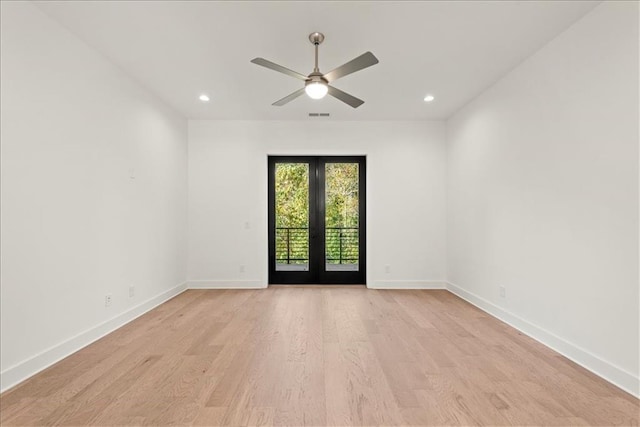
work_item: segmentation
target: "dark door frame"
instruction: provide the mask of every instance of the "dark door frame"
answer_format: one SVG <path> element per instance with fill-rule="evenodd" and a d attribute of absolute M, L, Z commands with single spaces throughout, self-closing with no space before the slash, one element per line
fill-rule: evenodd
<path fill-rule="evenodd" d="M 268 156 L 268 240 L 269 284 L 366 284 L 366 156 Z M 309 163 L 309 271 L 276 271 L 275 244 L 275 163 Z M 359 250 L 358 271 L 326 271 L 325 265 L 326 261 L 325 246 L 326 233 L 324 220 L 325 204 L 325 163 L 359 163 L 359 223 L 358 227 L 359 243 Z"/>

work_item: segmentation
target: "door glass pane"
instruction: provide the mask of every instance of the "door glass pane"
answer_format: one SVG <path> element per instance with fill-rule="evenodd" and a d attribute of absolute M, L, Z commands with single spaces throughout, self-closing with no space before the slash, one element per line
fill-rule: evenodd
<path fill-rule="evenodd" d="M 276 163 L 275 168 L 275 213 L 276 231 L 275 235 L 276 257 L 276 271 L 309 271 L 309 163 Z"/>
<path fill-rule="evenodd" d="M 359 163 L 326 163 L 325 168 L 325 191 L 326 195 L 325 204 L 326 209 L 325 224 L 326 235 L 325 240 L 325 266 L 327 271 L 359 271 L 359 265 Z"/>

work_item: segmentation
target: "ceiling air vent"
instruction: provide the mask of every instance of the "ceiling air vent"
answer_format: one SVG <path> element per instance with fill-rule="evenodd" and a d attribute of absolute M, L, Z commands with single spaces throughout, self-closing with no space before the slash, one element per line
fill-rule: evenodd
<path fill-rule="evenodd" d="M 309 117 L 329 117 L 330 115 L 330 113 L 308 113 Z"/>

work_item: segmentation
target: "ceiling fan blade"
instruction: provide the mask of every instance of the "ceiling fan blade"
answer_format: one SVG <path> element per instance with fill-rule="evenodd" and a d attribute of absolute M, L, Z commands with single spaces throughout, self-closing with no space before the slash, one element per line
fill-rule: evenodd
<path fill-rule="evenodd" d="M 324 79 L 330 82 L 337 80 L 337 79 L 358 71 L 376 64 L 380 61 L 370 52 L 367 52 L 354 59 L 323 75 Z"/>
<path fill-rule="evenodd" d="M 364 101 L 357 98 L 332 86 L 328 86 L 328 93 L 338 99 L 354 108 L 358 107 L 364 103 Z"/>
<path fill-rule="evenodd" d="M 302 74 L 267 60 L 263 58 L 255 58 L 249 62 L 274 70 L 305 81 L 309 78 Z"/>
<path fill-rule="evenodd" d="M 277 101 L 272 104 L 274 106 L 282 106 L 295 99 L 305 93 L 305 90 L 306 89 L 302 88 L 298 90 L 281 99 Z"/>

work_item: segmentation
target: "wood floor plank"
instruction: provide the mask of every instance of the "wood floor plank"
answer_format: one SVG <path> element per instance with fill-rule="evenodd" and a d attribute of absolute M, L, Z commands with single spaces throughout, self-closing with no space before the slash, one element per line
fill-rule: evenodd
<path fill-rule="evenodd" d="M 191 425 L 202 426 L 287 425 L 294 426 L 405 425 L 415 426 L 470 425 L 635 425 L 639 423 L 640 401 L 534 340 L 446 291 L 418 291 L 371 290 L 361 286 L 274 286 L 264 290 L 189 290 L 10 390 L 0 395 L 0 425 Z"/>

